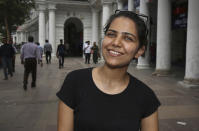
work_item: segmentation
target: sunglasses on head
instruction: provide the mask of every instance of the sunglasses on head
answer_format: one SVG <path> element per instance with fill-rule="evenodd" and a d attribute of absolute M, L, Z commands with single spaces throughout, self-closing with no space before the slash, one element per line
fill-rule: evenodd
<path fill-rule="evenodd" d="M 144 14 L 140 14 L 139 12 L 139 14 L 132 11 L 124 10 L 115 10 L 115 14 L 117 14 L 121 12 L 122 12 L 126 13 L 124 12 L 129 13 L 133 15 L 138 17 L 143 20 L 146 25 L 147 29 L 146 30 L 146 34 L 144 35 L 148 36 L 148 27 L 150 23 L 149 22 L 149 16 L 148 16 Z"/>
<path fill-rule="evenodd" d="M 130 14 L 135 15 L 144 20 L 145 23 L 148 23 L 149 17 L 149 16 L 142 14 L 138 13 L 140 14 L 133 12 L 135 11 L 122 10 L 115 10 L 115 14 L 122 12 L 132 13 Z"/>

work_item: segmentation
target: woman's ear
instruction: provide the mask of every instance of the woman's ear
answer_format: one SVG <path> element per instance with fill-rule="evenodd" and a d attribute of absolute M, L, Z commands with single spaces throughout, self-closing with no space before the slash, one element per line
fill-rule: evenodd
<path fill-rule="evenodd" d="M 134 57 L 135 58 L 139 59 L 137 58 L 144 54 L 145 50 L 145 46 L 142 46 L 137 52 Z"/>

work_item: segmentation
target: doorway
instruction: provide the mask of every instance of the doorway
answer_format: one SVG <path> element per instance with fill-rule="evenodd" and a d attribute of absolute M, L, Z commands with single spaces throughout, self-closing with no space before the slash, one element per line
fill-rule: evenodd
<path fill-rule="evenodd" d="M 66 48 L 67 51 L 66 56 L 82 56 L 83 39 L 83 26 L 82 22 L 78 18 L 74 17 L 67 19 L 64 25 L 64 44 Z"/>

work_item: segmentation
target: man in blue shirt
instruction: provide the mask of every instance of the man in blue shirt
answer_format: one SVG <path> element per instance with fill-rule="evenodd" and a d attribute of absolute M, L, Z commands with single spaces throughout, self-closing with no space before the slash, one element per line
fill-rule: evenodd
<path fill-rule="evenodd" d="M 27 86 L 29 73 L 32 73 L 32 81 L 31 86 L 32 88 L 36 87 L 36 78 L 37 64 L 37 60 L 40 60 L 41 67 L 42 65 L 42 60 L 39 49 L 35 43 L 33 42 L 34 40 L 35 39 L 31 36 L 29 36 L 28 39 L 28 43 L 27 43 L 22 46 L 21 53 L 21 59 L 23 64 L 24 62 L 24 69 L 25 67 L 24 74 L 24 79 L 23 83 L 24 83 L 23 87 L 25 91 L 27 90 Z"/>

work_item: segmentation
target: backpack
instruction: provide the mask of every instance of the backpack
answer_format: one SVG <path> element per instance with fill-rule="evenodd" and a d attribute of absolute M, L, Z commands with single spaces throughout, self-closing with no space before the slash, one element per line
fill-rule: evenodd
<path fill-rule="evenodd" d="M 61 55 L 65 54 L 65 47 L 62 45 L 60 45 L 58 49 L 59 54 L 63 54 Z"/>

